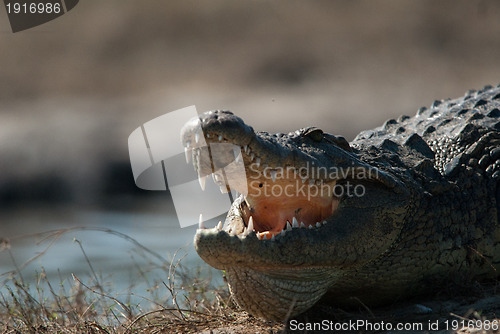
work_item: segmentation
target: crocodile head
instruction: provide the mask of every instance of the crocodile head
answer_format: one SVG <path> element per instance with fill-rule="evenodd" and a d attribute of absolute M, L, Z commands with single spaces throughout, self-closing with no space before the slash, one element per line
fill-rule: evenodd
<path fill-rule="evenodd" d="M 348 272 L 359 268 L 382 255 L 398 237 L 406 217 L 409 198 L 408 190 L 397 177 L 361 160 L 345 139 L 328 134 L 317 128 L 310 127 L 286 134 L 272 134 L 255 131 L 238 117 L 227 111 L 211 111 L 185 124 L 181 132 L 181 138 L 188 154 L 192 155 L 194 165 L 201 179 L 211 173 L 224 192 L 229 186 L 241 194 L 232 204 L 224 224 L 210 229 L 199 228 L 194 239 L 195 248 L 202 259 L 215 268 L 225 270 L 231 294 L 239 305 L 253 315 L 269 319 L 282 320 L 305 311 L 315 303 Z M 215 169 L 208 146 L 221 143 L 230 145 L 218 155 L 218 165 L 225 165 L 224 174 Z M 229 167 L 235 160 L 234 148 L 236 148 L 236 158 L 244 167 L 244 172 Z M 206 144 L 202 147 L 196 144 L 203 134 Z"/>

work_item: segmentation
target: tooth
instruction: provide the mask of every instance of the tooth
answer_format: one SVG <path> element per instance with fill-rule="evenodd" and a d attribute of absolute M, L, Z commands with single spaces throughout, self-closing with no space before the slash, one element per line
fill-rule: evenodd
<path fill-rule="evenodd" d="M 256 167 L 259 168 L 260 166 L 261 159 L 259 158 L 257 158 L 255 162 L 256 163 Z"/>
<path fill-rule="evenodd" d="M 315 184 L 315 180 L 313 179 L 309 179 L 309 186 L 313 186 Z"/>
<path fill-rule="evenodd" d="M 313 225 L 309 225 L 308 227 L 309 229 L 313 229 Z"/>
<path fill-rule="evenodd" d="M 195 134 L 195 142 L 198 143 L 199 141 L 199 134 L 197 131 Z"/>
<path fill-rule="evenodd" d="M 235 236 L 236 234 L 236 230 L 234 229 L 232 229 L 229 234 L 231 235 L 229 236 Z"/>
<path fill-rule="evenodd" d="M 245 145 L 244 147 L 244 151 L 247 155 L 248 151 L 248 145 Z"/>
<path fill-rule="evenodd" d="M 300 228 L 306 228 L 306 224 L 305 226 L 304 222 L 301 222 L 300 224 Z"/>
<path fill-rule="evenodd" d="M 276 235 L 272 234 L 271 241 L 275 241 L 275 236 Z"/>
<path fill-rule="evenodd" d="M 275 182 L 277 175 L 277 171 L 275 170 L 271 170 L 270 173 L 271 177 L 273 181 L 274 182 Z"/>
<path fill-rule="evenodd" d="M 199 217 L 199 229 L 205 229 L 204 223 L 203 221 L 202 214 L 200 214 Z"/>
<path fill-rule="evenodd" d="M 291 231 L 292 230 L 292 226 L 291 226 L 289 221 L 287 221 L 286 227 L 286 231 Z"/>
<path fill-rule="evenodd" d="M 283 236 L 284 236 L 286 232 L 283 228 L 283 230 L 281 230 L 280 235 Z"/>
<path fill-rule="evenodd" d="M 202 190 L 204 191 L 205 189 L 206 181 L 206 177 L 208 176 L 203 176 L 199 175 L 198 178 L 199 183 Z"/>
<path fill-rule="evenodd" d="M 327 223 L 327 221 L 325 219 L 323 222 L 323 225 L 326 225 Z"/>
<path fill-rule="evenodd" d="M 253 161 L 255 157 L 254 153 L 251 153 L 250 157 L 250 161 Z"/>
<path fill-rule="evenodd" d="M 303 179 L 302 177 L 302 184 L 304 184 L 307 179 L 305 176 Z"/>
<path fill-rule="evenodd" d="M 219 142 L 221 142 L 223 137 L 221 136 L 223 135 L 219 135 L 218 138 Z"/>
<path fill-rule="evenodd" d="M 187 147 L 184 148 L 186 161 L 187 164 L 190 163 L 191 159 L 191 149 L 190 149 Z"/>
<path fill-rule="evenodd" d="M 226 185 L 225 184 L 220 186 L 219 185 L 220 192 L 223 194 L 229 193 L 228 192 Z"/>
<path fill-rule="evenodd" d="M 292 223 L 292 227 L 294 228 L 298 228 L 299 227 L 298 222 L 296 218 L 297 217 L 293 217 Z"/>
<path fill-rule="evenodd" d="M 218 231 L 221 231 L 222 229 L 222 221 L 219 221 L 219 222 L 216 227 Z"/>
<path fill-rule="evenodd" d="M 254 231 L 253 217 L 251 216 L 250 216 L 248 224 L 248 229 L 249 233 L 252 231 Z"/>
<path fill-rule="evenodd" d="M 207 140 L 209 137 L 210 139 L 210 134 L 208 132 L 206 135 Z"/>
<path fill-rule="evenodd" d="M 321 223 L 317 222 L 316 225 L 317 228 L 321 227 Z"/>
<path fill-rule="evenodd" d="M 191 143 L 192 142 L 188 140 L 186 143 L 186 147 L 189 148 Z"/>

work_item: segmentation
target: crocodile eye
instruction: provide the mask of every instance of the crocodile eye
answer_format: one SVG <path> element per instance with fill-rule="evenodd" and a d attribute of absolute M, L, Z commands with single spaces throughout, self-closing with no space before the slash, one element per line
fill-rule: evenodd
<path fill-rule="evenodd" d="M 321 129 L 313 127 L 311 127 L 304 130 L 303 136 L 306 137 L 306 136 L 317 142 L 320 142 L 323 138 L 323 132 Z"/>
<path fill-rule="evenodd" d="M 326 136 L 326 140 L 330 142 L 335 144 L 341 148 L 349 152 L 352 152 L 352 148 L 350 146 L 348 142 L 344 137 L 340 136 L 336 136 L 328 134 Z"/>

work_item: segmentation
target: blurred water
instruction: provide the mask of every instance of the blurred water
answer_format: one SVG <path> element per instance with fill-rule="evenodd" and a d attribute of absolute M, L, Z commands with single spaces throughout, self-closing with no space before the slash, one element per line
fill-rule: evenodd
<path fill-rule="evenodd" d="M 73 281 L 73 274 L 84 282 L 97 278 L 99 283 L 112 285 L 113 291 L 126 293 L 130 291 L 139 296 L 149 295 L 146 291 L 157 282 L 168 281 L 169 262 L 177 263 L 180 258 L 182 266 L 193 268 L 202 266 L 205 271 L 211 272 L 197 255 L 193 247 L 192 240 L 197 227 L 193 226 L 181 229 L 175 217 L 162 214 L 154 214 L 60 209 L 62 210 L 22 210 L 12 213 L 0 215 L 0 240 L 8 240 L 8 248 L 6 243 L 0 244 L 0 290 L 8 282 L 9 274 L 18 270 L 24 282 L 36 282 L 43 268 L 50 282 L 54 285 Z"/>

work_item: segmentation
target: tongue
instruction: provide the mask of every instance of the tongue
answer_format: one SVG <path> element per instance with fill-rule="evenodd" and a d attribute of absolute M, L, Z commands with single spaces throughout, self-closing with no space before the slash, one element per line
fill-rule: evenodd
<path fill-rule="evenodd" d="M 252 215 L 254 222 L 254 229 L 258 232 L 262 232 L 266 231 L 279 233 L 286 228 L 287 220 L 291 224 L 294 217 L 297 219 L 299 226 L 302 222 L 307 226 L 316 224 L 316 222 L 321 222 L 328 217 L 332 215 L 338 204 L 338 200 L 331 197 L 318 197 L 310 199 L 297 197 L 254 197 L 248 196 L 242 206 L 244 220 L 247 221 Z"/>

